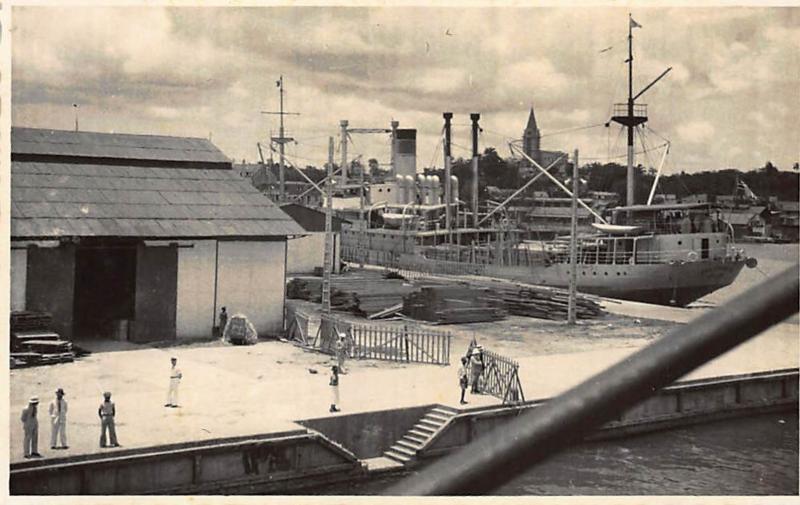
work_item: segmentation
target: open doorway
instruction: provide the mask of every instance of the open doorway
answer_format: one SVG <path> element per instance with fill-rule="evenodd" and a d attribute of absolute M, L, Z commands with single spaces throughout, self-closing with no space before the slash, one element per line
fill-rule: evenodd
<path fill-rule="evenodd" d="M 79 247 L 76 252 L 74 307 L 74 336 L 85 338 L 112 338 L 134 318 L 135 309 L 136 259 L 136 248 L 132 245 Z"/>

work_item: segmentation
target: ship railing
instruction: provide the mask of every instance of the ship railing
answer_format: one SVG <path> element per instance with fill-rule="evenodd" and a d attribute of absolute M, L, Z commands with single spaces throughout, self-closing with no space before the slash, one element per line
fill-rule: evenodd
<path fill-rule="evenodd" d="M 687 248 L 651 251 L 638 251 L 634 252 L 630 250 L 606 251 L 599 250 L 588 247 L 578 249 L 578 264 L 600 264 L 605 265 L 622 264 L 660 264 L 678 262 L 693 262 L 706 259 L 734 259 L 738 256 L 737 252 L 726 246 L 716 246 L 701 250 Z M 547 259 L 553 263 L 569 263 L 569 251 L 560 251 L 547 253 Z"/>
<path fill-rule="evenodd" d="M 796 264 L 784 272 L 749 289 L 724 305 L 709 311 L 684 325 L 674 328 L 657 341 L 560 395 L 523 414 L 496 430 L 485 435 L 384 491 L 385 495 L 395 496 L 452 495 L 478 495 L 493 491 L 528 469 L 583 439 L 605 423 L 614 419 L 676 380 L 798 312 L 800 285 L 800 265 Z"/>

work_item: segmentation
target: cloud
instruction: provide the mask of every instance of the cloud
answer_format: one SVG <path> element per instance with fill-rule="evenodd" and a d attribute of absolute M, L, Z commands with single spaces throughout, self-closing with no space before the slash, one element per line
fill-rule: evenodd
<path fill-rule="evenodd" d="M 287 117 L 287 125 L 300 143 L 293 147 L 297 155 L 320 160 L 327 156 L 327 135 L 336 135 L 339 119 L 350 119 L 355 126 L 385 127 L 393 118 L 418 129 L 420 165 L 433 160 L 445 109 L 456 113 L 454 132 L 462 145 L 469 145 L 468 112 L 482 112 L 483 146 L 492 143 L 505 153 L 504 138 L 520 136 L 532 102 L 544 133 L 608 121 L 610 106 L 626 96 L 627 10 L 623 8 L 273 7 L 242 8 L 82 7 L 13 6 L 12 117 L 14 124 L 71 128 L 71 103 L 80 103 L 82 128 L 203 136 L 212 131 L 214 140 L 230 157 L 254 159 L 256 142 L 263 142 L 277 127 L 276 118 L 258 113 L 279 107 L 274 80 L 283 73 L 286 83 L 286 108 L 303 115 Z M 800 61 L 799 8 L 649 8 L 633 12 L 643 28 L 634 32 L 635 88 L 640 89 L 670 65 L 674 70 L 641 99 L 650 106 L 650 126 L 667 137 L 677 136 L 674 150 L 697 162 L 691 168 L 722 167 L 732 147 L 755 141 L 780 166 L 795 160 L 800 116 L 797 101 Z M 590 129 L 547 138 L 547 147 L 601 155 L 608 150 L 610 129 Z M 356 149 L 369 157 L 388 158 L 387 138 L 379 135 L 356 138 Z M 741 164 L 764 163 L 749 151 L 742 154 Z M 762 111 L 762 116 L 747 117 L 751 111 Z"/>
<path fill-rule="evenodd" d="M 679 137 L 683 140 L 690 143 L 696 143 L 701 144 L 710 141 L 714 135 L 715 129 L 713 125 L 707 121 L 693 121 L 679 127 L 678 132 Z"/>

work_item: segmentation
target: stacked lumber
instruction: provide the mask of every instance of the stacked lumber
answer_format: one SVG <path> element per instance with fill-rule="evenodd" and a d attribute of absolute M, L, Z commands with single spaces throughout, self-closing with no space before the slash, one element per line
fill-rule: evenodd
<path fill-rule="evenodd" d="M 378 315 L 391 315 L 395 312 L 384 313 L 388 309 L 403 303 L 403 296 L 414 291 L 414 287 L 406 283 L 403 279 L 393 276 L 387 278 L 381 271 L 357 270 L 331 277 L 331 305 L 334 310 L 344 311 L 367 317 Z M 322 281 L 320 277 L 295 277 L 287 284 L 287 297 L 307 300 L 317 303 L 321 303 Z"/>
<path fill-rule="evenodd" d="M 544 319 L 559 320 L 566 319 L 568 310 L 568 293 L 562 290 L 548 289 L 540 289 L 529 287 L 514 287 L 500 290 L 500 296 L 506 308 L 510 314 Z M 598 303 L 577 293 L 576 298 L 576 317 L 580 319 L 589 319 L 601 316 L 604 312 Z"/>
<path fill-rule="evenodd" d="M 10 363 L 12 368 L 27 366 L 36 366 L 73 361 L 75 354 L 72 347 L 72 343 L 61 339 L 59 335 L 49 330 L 52 320 L 51 315 L 46 313 L 20 311 L 11 313 L 11 337 L 10 342 L 11 348 Z"/>
<path fill-rule="evenodd" d="M 28 331 L 45 330 L 51 327 L 52 321 L 52 316 L 48 313 L 42 312 L 20 311 L 15 311 L 11 313 L 10 324 L 11 330 L 21 332 Z"/>
<path fill-rule="evenodd" d="M 410 318 L 441 324 L 451 324 L 494 321 L 505 318 L 505 312 L 499 302 L 497 295 L 489 288 L 472 287 L 465 285 L 434 285 L 422 287 L 420 291 L 406 295 L 403 299 L 402 313 Z"/>

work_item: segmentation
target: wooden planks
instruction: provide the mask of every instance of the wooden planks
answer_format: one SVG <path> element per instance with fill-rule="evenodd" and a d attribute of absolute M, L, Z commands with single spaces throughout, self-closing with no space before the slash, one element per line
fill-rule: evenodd
<path fill-rule="evenodd" d="M 11 368 L 35 366 L 74 361 L 74 354 L 71 342 L 60 339 L 58 334 L 49 330 L 52 322 L 52 315 L 42 312 L 19 311 L 11 313 L 10 320 L 11 337 L 10 342 L 11 351 L 10 358 L 10 364 Z"/>
<path fill-rule="evenodd" d="M 495 321 L 505 317 L 505 312 L 498 301 L 497 296 L 485 288 L 478 288 L 462 285 L 442 285 L 438 286 L 425 286 L 418 292 L 407 295 L 403 300 L 403 314 L 415 319 L 444 324 L 464 323 L 488 321 Z"/>

